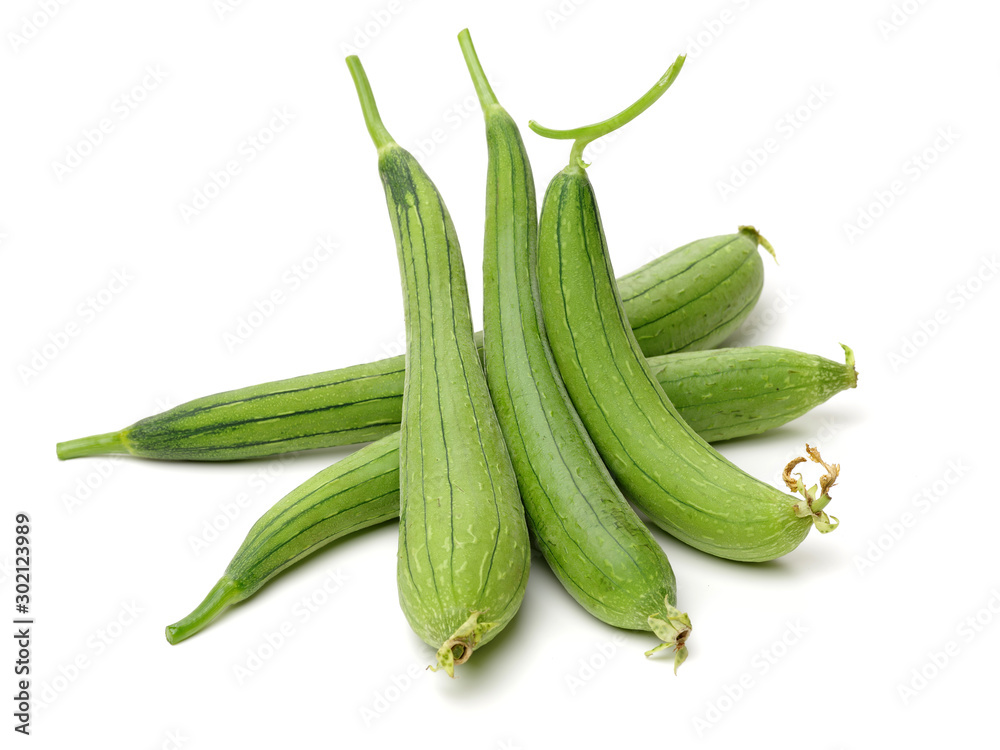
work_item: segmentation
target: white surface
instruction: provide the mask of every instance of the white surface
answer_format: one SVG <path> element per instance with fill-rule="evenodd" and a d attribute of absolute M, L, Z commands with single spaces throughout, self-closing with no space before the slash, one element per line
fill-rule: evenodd
<path fill-rule="evenodd" d="M 181 746 L 185 748 L 390 745 L 497 748 L 596 747 L 618 742 L 715 747 L 860 747 L 967 743 L 992 727 L 1000 614 L 995 495 L 997 278 L 960 303 L 961 286 L 997 257 L 997 4 L 894 2 L 543 3 L 375 2 L 244 2 L 220 19 L 212 0 L 158 4 L 101 1 L 64 4 L 31 41 L 15 50 L 9 35 L 44 4 L 17 0 L 4 6 L 0 215 L 5 365 L 2 450 L 7 467 L 0 561 L 13 561 L 13 514 L 23 509 L 33 517 L 33 689 L 39 698 L 80 655 L 88 664 L 32 721 L 36 747 L 68 747 L 85 738 L 112 747 Z M 710 558 L 661 535 L 679 579 L 680 606 L 692 616 L 691 657 L 675 679 L 668 663 L 644 660 L 651 636 L 615 631 L 581 611 L 536 558 L 524 607 L 508 633 L 473 658 L 456 681 L 422 671 L 432 654 L 409 630 L 395 600 L 395 530 L 389 525 L 347 540 L 295 569 L 192 640 L 171 648 L 161 634 L 209 590 L 255 519 L 283 494 L 346 450 L 301 455 L 286 461 L 215 465 L 55 460 L 55 441 L 115 429 L 168 405 L 224 389 L 373 359 L 398 351 L 402 321 L 395 255 L 374 156 L 342 57 L 373 14 L 391 20 L 360 50 L 389 130 L 414 152 L 439 127 L 442 141 L 423 162 L 446 197 L 463 242 L 474 307 L 479 304 L 485 148 L 481 122 L 454 34 L 468 25 L 501 100 L 516 119 L 563 127 L 601 119 L 629 102 L 725 10 L 721 33 L 688 62 L 672 92 L 595 156 L 592 171 L 616 268 L 623 273 L 674 246 L 753 222 L 779 251 L 752 327 L 740 342 L 784 345 L 840 359 L 839 340 L 856 350 L 861 385 L 770 436 L 723 446 L 724 453 L 754 475 L 774 481 L 786 459 L 813 440 L 844 470 L 830 510 L 843 524 L 772 565 L 738 565 Z M 202 214 L 186 224 L 178 208 L 230 158 L 242 171 Z M 245 343 L 229 351 L 224 336 L 276 288 L 288 299 Z M 101 145 L 60 182 L 51 166 L 105 116 L 113 122 Z M 543 141 L 523 128 L 541 190 L 567 157 L 567 144 Z M 851 243 L 844 227 L 896 179 L 904 189 L 868 231 Z M 717 184 L 770 137 L 775 154 L 725 200 Z M 287 620 L 294 632 L 242 685 L 233 669 Z M 70 322 L 80 333 L 27 383 L 17 369 Z M 251 161 L 240 143 L 268 123 L 273 107 L 290 111 L 292 123 Z M 218 539 L 195 555 L 190 540 L 243 492 L 248 502 Z M 958 654 L 908 702 L 898 689 L 952 640 Z M 297 287 L 285 277 L 328 234 L 340 247 Z M 119 98 L 158 66 L 166 76 L 124 120 Z M 95 316 L 77 314 L 122 268 L 133 279 Z M 306 621 L 296 603 L 322 589 L 330 570 L 347 579 Z M 912 165 L 943 129 L 958 136 L 924 172 Z M 106 646 L 98 637 L 133 601 L 142 611 Z M 103 470 L 108 474 L 72 513 L 64 501 Z M 880 27 L 898 5 L 915 11 L 887 39 Z M 3 618 L 12 613 L 13 580 L 5 569 L 0 589 Z M 13 690 L 11 639 L 2 652 L 3 694 Z M 779 120 L 811 101 L 815 109 L 797 130 Z M 862 572 L 857 562 L 879 539 L 888 551 Z M 901 365 L 890 358 L 915 336 L 925 344 Z M 921 340 L 921 324 L 941 311 L 947 321 Z M 906 518 L 899 540 L 880 536 Z M 934 505 L 917 497 L 941 491 Z M 980 613 L 984 626 L 961 624 Z"/>

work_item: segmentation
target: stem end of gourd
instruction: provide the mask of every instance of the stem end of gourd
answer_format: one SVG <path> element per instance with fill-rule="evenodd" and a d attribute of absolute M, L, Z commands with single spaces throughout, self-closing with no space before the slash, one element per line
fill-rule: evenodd
<path fill-rule="evenodd" d="M 583 150 L 591 142 L 620 128 L 633 120 L 656 102 L 671 86 L 679 74 L 686 59 L 686 55 L 679 55 L 651 89 L 621 112 L 603 121 L 582 127 L 560 130 L 545 127 L 533 120 L 529 122 L 530 130 L 544 137 L 555 139 L 570 139 L 574 141 L 568 166 L 583 169 L 588 166 L 582 159 Z"/>
<path fill-rule="evenodd" d="M 744 225 L 738 227 L 739 232 L 748 236 L 759 246 L 763 247 L 772 257 L 777 265 L 778 263 L 776 253 L 770 242 L 760 234 L 756 228 L 751 225 Z"/>
<path fill-rule="evenodd" d="M 393 147 L 396 143 L 383 124 L 367 75 L 357 55 L 349 55 L 345 60 L 355 85 L 367 129 L 374 144 L 379 151 Z"/>
<path fill-rule="evenodd" d="M 450 677 L 454 678 L 454 667 L 467 661 L 481 641 L 484 634 L 495 627 L 498 623 L 492 622 L 479 622 L 479 618 L 484 612 L 476 611 L 444 642 L 437 652 L 437 665 L 430 665 L 429 669 L 436 672 L 440 669 L 444 669 Z"/>
<path fill-rule="evenodd" d="M 664 642 L 644 653 L 648 657 L 669 648 L 674 648 L 674 674 L 688 656 L 686 641 L 690 634 L 691 624 L 689 616 L 685 613 L 681 612 L 670 604 L 668 599 L 664 601 L 664 613 L 658 613 L 647 618 L 649 626 L 655 635 Z"/>
<path fill-rule="evenodd" d="M 484 113 L 493 108 L 499 108 L 500 106 L 496 96 L 491 87 L 479 60 L 468 29 L 464 28 L 458 35 L 459 43 L 478 98 Z"/>
<path fill-rule="evenodd" d="M 845 365 L 850 368 L 852 378 L 849 387 L 853 388 L 857 387 L 858 374 L 855 364 L 855 356 L 853 350 L 848 346 L 842 343 L 839 343 L 845 353 Z"/>
<path fill-rule="evenodd" d="M 66 460 L 83 457 L 112 454 L 131 454 L 125 439 L 125 431 L 109 433 L 100 434 L 58 443 L 56 447 L 57 457 L 61 460 Z"/>
<path fill-rule="evenodd" d="M 224 611 L 234 604 L 246 597 L 236 582 L 227 576 L 223 576 L 210 591 L 203 601 L 187 616 L 175 623 L 165 628 L 165 637 L 170 644 L 174 645 L 190 637 L 206 627 Z"/>
<path fill-rule="evenodd" d="M 798 518 L 809 518 L 820 533 L 827 533 L 833 530 L 840 524 L 836 517 L 828 516 L 823 509 L 832 499 L 828 491 L 836 484 L 840 469 L 839 464 L 828 464 L 822 458 L 818 450 L 806 444 L 806 450 L 810 460 L 823 466 L 827 473 L 822 476 L 818 485 L 807 487 L 800 474 L 792 475 L 791 471 L 799 464 L 806 461 L 806 457 L 798 457 L 789 462 L 783 473 L 783 479 L 790 490 L 801 495 L 803 499 L 794 503 L 792 509 Z"/>

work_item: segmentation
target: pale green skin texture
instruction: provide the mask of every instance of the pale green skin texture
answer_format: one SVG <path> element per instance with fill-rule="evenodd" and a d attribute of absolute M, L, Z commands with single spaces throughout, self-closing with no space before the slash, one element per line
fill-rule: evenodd
<path fill-rule="evenodd" d="M 258 519 L 227 567 L 225 575 L 240 586 L 240 599 L 246 599 L 284 569 L 339 538 L 355 531 L 397 518 L 399 514 L 399 445 L 398 432 L 362 448 L 318 473 L 289 493 Z"/>
<path fill-rule="evenodd" d="M 583 168 L 571 164 L 550 182 L 543 204 L 539 235 L 539 286 L 546 330 L 561 376 L 583 422 L 620 488 L 653 522 L 682 541 L 711 554 L 735 560 L 764 561 L 780 557 L 795 548 L 808 533 L 812 520 L 795 516 L 792 497 L 747 475 L 715 451 L 683 421 L 656 381 L 627 322 L 611 266 L 593 188 Z"/>
<path fill-rule="evenodd" d="M 763 285 L 764 268 L 755 233 L 739 232 L 734 234 L 703 238 L 663 256 L 655 266 L 648 264 L 619 280 L 618 287 L 636 340 L 646 357 L 673 352 L 711 349 L 733 334 L 750 313 L 759 299 Z"/>
<path fill-rule="evenodd" d="M 853 366 L 793 350 L 769 346 L 754 346 L 681 353 L 646 359 L 651 371 L 674 407 L 689 426 L 709 443 L 761 433 L 782 425 L 804 414 L 843 390 L 856 387 L 857 374 Z"/>
<path fill-rule="evenodd" d="M 398 429 L 405 359 L 402 355 L 373 362 L 240 388 L 188 401 L 162 413 L 147 417 L 116 433 L 116 444 L 80 452 L 76 456 L 114 453 L 166 460 L 222 461 L 255 458 L 296 451 L 360 443 L 375 440 Z M 761 293 L 764 268 L 754 242 L 741 233 L 696 240 L 656 259 L 618 280 L 629 318 L 640 322 L 646 355 L 707 349 L 723 341 L 746 317 Z"/>
<path fill-rule="evenodd" d="M 400 530 L 397 577 L 401 606 L 413 630 L 428 644 L 439 649 L 475 611 L 484 613 L 479 620 L 494 623 L 477 645 L 493 639 L 516 613 L 524 594 L 529 568 L 529 539 L 515 476 L 492 404 L 474 340 L 468 293 L 459 245 L 452 221 L 436 188 L 412 156 L 395 144 L 379 149 L 379 166 L 395 236 L 403 284 L 407 347 L 400 441 Z"/>
<path fill-rule="evenodd" d="M 537 211 L 530 167 L 519 131 L 507 113 L 496 105 L 486 109 L 488 164 L 484 260 L 484 329 L 486 377 L 515 471 L 533 540 L 564 587 L 589 612 L 605 622 L 623 628 L 649 630 L 648 617 L 663 613 L 665 599 L 676 603 L 675 577 L 666 555 L 617 488 L 580 421 L 557 374 L 542 327 L 536 276 Z"/>

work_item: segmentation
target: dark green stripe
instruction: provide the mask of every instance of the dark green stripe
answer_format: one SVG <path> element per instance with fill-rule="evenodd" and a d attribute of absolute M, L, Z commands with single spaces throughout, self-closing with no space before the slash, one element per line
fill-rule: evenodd
<path fill-rule="evenodd" d="M 410 218 L 405 195 L 396 200 L 396 221 L 400 238 L 400 251 L 404 289 L 407 300 L 407 326 L 414 329 L 412 338 L 408 329 L 408 358 L 413 356 L 409 343 L 423 341 L 417 282 L 414 264 L 416 257 L 413 244 L 413 236 L 410 230 Z M 436 580 L 436 575 L 427 542 L 427 512 L 425 474 L 423 466 L 424 444 L 424 432 L 417 423 L 421 451 L 417 457 L 406 455 L 407 466 L 412 457 L 419 461 L 423 507 L 424 543 L 434 591 L 440 601 Z M 409 556 L 408 537 L 405 523 L 401 523 L 401 533 L 400 544 L 406 552 L 408 574 L 415 593 L 420 589 L 413 574 Z M 419 201 L 408 164 L 405 175 L 397 175 L 397 179 L 405 181 L 414 202 L 414 207 L 419 218 Z M 409 369 L 406 378 L 419 377 L 421 382 L 418 391 L 417 415 L 423 414 L 423 379 L 426 373 L 423 369 L 414 375 L 414 369 Z M 406 478 L 401 472 L 401 514 L 405 513 L 405 506 L 408 499 L 402 490 L 406 483 Z M 404 458 L 404 449 L 410 444 L 408 440 L 400 444 L 401 469 Z M 408 409 L 404 408 L 402 423 L 407 429 L 407 438 L 411 427 L 405 415 Z M 422 347 L 417 345 L 417 356 L 423 359 Z M 404 398 L 408 398 L 409 381 L 404 388 Z M 408 244 L 408 252 L 403 244 Z"/>
<path fill-rule="evenodd" d="M 261 528 L 252 538 L 248 536 L 242 547 L 244 551 L 239 557 L 250 558 L 264 546 L 268 541 L 285 528 L 294 524 L 299 517 L 325 503 L 329 502 L 347 492 L 353 491 L 366 482 L 377 481 L 393 473 L 398 473 L 398 468 L 389 470 L 374 477 L 366 478 L 361 482 L 348 486 L 333 494 L 323 494 L 318 501 L 306 507 L 300 507 L 302 503 L 306 502 L 309 498 L 322 493 L 330 484 L 341 482 L 347 477 L 368 467 L 367 463 L 335 477 L 311 491 L 269 520 L 266 526 Z M 279 522 L 286 514 L 295 510 L 295 514 L 283 522 Z M 264 535 L 265 530 L 271 531 Z"/>
<path fill-rule="evenodd" d="M 665 283 L 688 271 L 696 265 L 710 258 L 727 247 L 731 244 L 739 239 L 742 235 L 738 233 L 729 240 L 713 250 L 709 254 L 697 259 L 681 270 L 671 276 L 665 277 L 650 286 L 635 294 L 622 301 L 624 302 L 629 301 L 645 294 Z M 657 260 L 662 260 L 667 257 L 668 253 Z M 622 279 L 623 283 L 627 276 Z"/>
<path fill-rule="evenodd" d="M 159 448 L 164 454 L 175 453 L 181 454 L 203 452 L 222 452 L 240 448 L 255 447 L 299 440 L 303 438 L 316 437 L 323 435 L 354 432 L 377 427 L 394 427 L 399 425 L 399 421 L 374 423 L 362 427 L 358 427 L 336 430 L 312 432 L 270 440 L 228 444 L 222 447 L 218 445 L 200 446 L 183 446 L 175 448 Z"/>
<path fill-rule="evenodd" d="M 685 348 L 696 344 L 711 336 L 715 335 L 719 328 L 738 318 L 756 305 L 758 297 L 756 295 L 748 301 L 746 305 L 735 313 L 732 317 L 725 321 L 714 329 L 697 338 L 693 339 L 685 344 Z"/>
<path fill-rule="evenodd" d="M 166 436 L 170 439 L 187 438 L 223 432 L 231 429 L 289 417 L 321 413 L 379 401 L 401 399 L 399 394 L 339 403 L 313 408 L 282 412 L 282 413 L 226 422 L 195 428 L 171 428 Z M 355 427 L 323 432 L 317 434 L 330 434 L 338 432 L 346 432 L 356 429 L 361 429 L 370 425 L 363 425 Z M 375 423 L 375 426 L 394 423 Z M 146 432 L 141 429 L 136 431 L 141 433 Z M 131 437 L 136 432 L 130 432 Z M 145 439 L 150 440 L 147 434 Z"/>
<path fill-rule="evenodd" d="M 396 370 L 320 383 L 314 385 L 284 390 L 272 391 L 262 394 L 256 394 L 248 397 L 218 402 L 185 410 L 183 404 L 167 412 L 180 417 L 189 417 L 200 412 L 213 410 L 219 408 L 278 396 L 295 394 L 318 389 L 323 389 L 369 379 L 376 379 L 406 372 L 405 368 Z M 369 365 L 378 364 L 387 360 L 380 360 Z M 233 391 L 220 393 L 220 397 Z M 355 365 L 354 367 L 362 367 L 367 365 Z M 318 375 L 324 375 L 329 373 L 321 373 Z M 340 371 L 328 371 L 332 373 Z"/>
<path fill-rule="evenodd" d="M 753 253 L 748 253 L 737 267 L 734 269 L 716 284 L 703 293 L 664 313 L 655 318 L 651 319 L 633 327 L 631 323 L 628 323 L 628 327 L 634 329 L 638 338 L 638 331 L 663 319 L 679 311 L 716 291 L 720 286 L 728 281 L 741 271 L 744 265 L 753 258 Z M 729 318 L 697 340 L 700 340 L 713 334 L 723 325 L 734 318 Z"/>
<path fill-rule="evenodd" d="M 376 496 L 365 498 L 353 505 L 339 509 L 335 512 L 303 528 L 274 548 L 245 570 L 245 578 L 252 578 L 252 572 L 261 566 L 269 559 L 290 545 L 296 539 L 316 526 L 327 522 L 347 512 L 376 502 L 384 497 L 394 493 L 398 493 L 398 489 L 393 489 Z M 335 540 L 330 535 L 316 544 L 298 553 L 281 564 L 279 569 L 308 554 L 311 550 Z M 331 500 L 343 493 L 338 493 L 320 501 L 317 505 Z M 363 520 L 356 524 L 362 526 L 370 525 L 370 521 Z M 338 538 L 350 532 L 348 528 L 338 533 Z M 294 521 L 297 516 L 288 522 L 289 526 Z M 274 533 L 282 530 L 278 529 Z"/>

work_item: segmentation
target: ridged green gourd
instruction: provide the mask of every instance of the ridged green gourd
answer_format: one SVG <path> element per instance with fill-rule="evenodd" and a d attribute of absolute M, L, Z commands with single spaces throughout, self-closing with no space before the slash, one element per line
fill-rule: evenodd
<path fill-rule="evenodd" d="M 225 572 L 198 607 L 185 617 L 166 628 L 166 638 L 172 645 L 184 640 L 206 627 L 230 607 L 250 597 L 275 576 L 290 566 L 345 535 L 399 517 L 399 433 L 394 433 L 355 452 L 318 473 L 281 499 L 255 523 L 227 567 Z"/>
<path fill-rule="evenodd" d="M 665 553 L 619 491 L 583 427 L 556 372 L 541 321 L 535 269 L 537 250 L 537 212 L 531 166 L 516 124 L 495 98 L 466 30 L 458 35 L 485 117 L 488 156 L 484 243 L 484 328 L 486 378 L 514 468 L 532 538 L 564 587 L 586 610 L 603 621 L 622 628 L 653 631 L 663 642 L 647 653 L 673 647 L 676 667 L 685 660 L 691 623 L 687 615 L 676 609 L 675 576 Z"/>
<path fill-rule="evenodd" d="M 559 132 L 531 123 L 532 129 L 547 137 L 573 139 L 569 164 L 549 182 L 542 207 L 539 232 L 539 286 L 546 331 L 561 375 L 579 415 L 620 488 L 654 523 L 684 542 L 709 553 L 734 560 L 763 561 L 782 556 L 796 547 L 814 524 L 823 532 L 834 527 L 824 511 L 837 470 L 832 466 L 820 484 L 820 496 L 797 483 L 800 501 L 746 474 L 714 450 L 682 419 L 653 375 L 625 315 L 622 298 L 615 281 L 595 194 L 581 157 L 586 144 L 624 125 L 650 106 L 662 92 L 656 87 L 621 113 L 599 124 Z"/>
<path fill-rule="evenodd" d="M 147 417 L 122 430 L 58 443 L 57 454 L 62 460 L 104 454 L 123 454 L 156 459 L 215 461 L 248 459 L 295 451 L 354 444 L 374 440 L 399 429 L 405 357 L 399 356 L 368 363 L 240 388 L 192 400 L 158 414 Z M 636 321 L 648 356 L 707 349 L 721 342 L 746 318 L 761 292 L 764 271 L 756 241 L 768 246 L 752 228 L 743 228 L 737 233 L 697 240 L 661 256 L 618 280 L 628 316 Z"/>
<path fill-rule="evenodd" d="M 356 86 L 368 130 L 378 150 L 378 164 L 395 237 L 402 280 L 407 348 L 400 435 L 400 528 L 397 577 L 401 607 L 412 629 L 437 651 L 437 665 L 454 677 L 454 667 L 468 660 L 474 651 L 494 638 L 514 616 L 523 600 L 530 562 L 528 535 L 515 477 L 490 396 L 474 338 L 470 306 L 461 253 L 454 226 L 438 190 L 414 158 L 391 138 L 381 121 L 368 80 L 357 56 L 346 59 Z"/>

